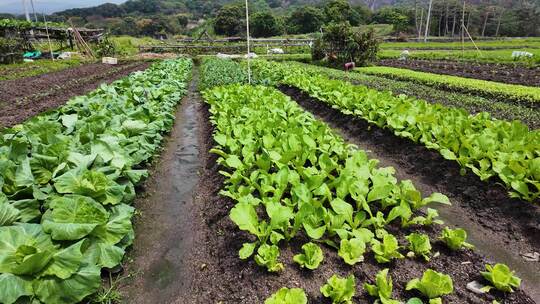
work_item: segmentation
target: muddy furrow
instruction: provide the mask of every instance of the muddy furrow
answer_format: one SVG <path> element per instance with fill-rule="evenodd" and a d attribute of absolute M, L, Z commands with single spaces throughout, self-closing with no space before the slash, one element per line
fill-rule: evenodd
<path fill-rule="evenodd" d="M 81 70 L 79 68 L 69 69 L 49 74 L 9 81 L 0 82 L 0 127 L 10 127 L 16 124 L 21 123 L 33 116 L 59 107 L 66 103 L 72 97 L 86 94 L 95 89 L 104 83 L 110 83 L 135 71 L 146 69 L 151 64 L 147 62 L 136 62 L 112 67 L 108 65 L 94 64 Z M 79 70 L 82 74 L 77 74 Z"/>
<path fill-rule="evenodd" d="M 328 124 L 346 139 L 367 151 L 372 158 L 380 160 L 380 166 L 393 166 L 396 170 L 396 176 L 401 180 L 410 179 L 425 196 L 435 191 L 448 195 L 453 204 L 452 206 L 435 206 L 446 224 L 465 228 L 469 234 L 470 241 L 476 245 L 478 252 L 484 255 L 491 261 L 504 262 L 517 271 L 523 280 L 523 288 L 540 304 L 540 276 L 540 262 L 528 261 L 521 255 L 540 251 L 540 207 L 515 199 L 510 199 L 503 187 L 494 182 L 481 182 L 477 176 L 469 173 L 462 177 L 458 163 L 445 160 L 437 152 L 396 136 L 387 130 L 381 129 L 359 118 L 349 115 L 345 115 L 295 88 L 281 87 L 281 91 L 290 96 L 303 107 Z"/>
<path fill-rule="evenodd" d="M 195 202 L 196 188 L 199 181 L 198 173 L 200 166 L 199 151 L 200 147 L 198 137 L 200 126 L 198 117 L 199 97 L 197 90 L 197 73 L 194 74 L 188 93 L 178 108 L 174 127 L 166 142 L 162 155 L 151 171 L 150 178 L 145 184 L 144 189 L 147 195 L 136 200 L 135 206 L 141 215 L 135 220 L 135 230 L 136 236 L 130 256 L 131 262 L 126 266 L 129 279 L 123 281 L 120 290 L 124 297 L 124 303 L 139 304 L 172 303 L 190 290 L 193 275 L 189 265 L 196 248 L 195 244 L 199 238 L 198 213 Z"/>

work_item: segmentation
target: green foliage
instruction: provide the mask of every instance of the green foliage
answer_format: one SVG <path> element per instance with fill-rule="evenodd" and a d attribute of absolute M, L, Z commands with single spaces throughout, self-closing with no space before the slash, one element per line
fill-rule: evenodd
<path fill-rule="evenodd" d="M 440 239 L 452 250 L 458 250 L 462 248 L 474 248 L 473 245 L 466 242 L 467 238 L 467 233 L 463 228 L 450 229 L 449 227 L 445 227 L 441 233 Z"/>
<path fill-rule="evenodd" d="M 491 118 L 487 112 L 471 116 L 464 110 L 430 103 L 405 96 L 394 96 L 389 92 L 381 92 L 312 73 L 308 70 L 288 68 L 284 69 L 278 63 L 267 64 L 278 70 L 275 75 L 281 75 L 281 79 L 275 80 L 298 88 L 318 99 L 340 109 L 344 114 L 357 115 L 380 127 L 392 130 L 394 134 L 423 144 L 428 148 L 437 150 L 444 158 L 458 162 L 464 170 L 470 169 L 484 181 L 497 175 L 510 189 L 511 195 L 531 202 L 537 200 L 540 195 L 540 155 L 535 151 L 540 151 L 540 134 L 537 130 L 531 131 L 519 121 L 508 122 Z M 416 209 L 432 202 L 448 204 L 448 198 L 440 194 L 434 194 L 428 198 L 421 199 L 417 190 L 405 189 L 410 195 L 411 206 Z"/>
<path fill-rule="evenodd" d="M 397 240 L 394 236 L 390 234 L 386 234 L 383 238 L 382 242 L 376 239 L 371 240 L 372 250 L 375 254 L 375 258 L 378 263 L 386 263 L 390 262 L 394 259 L 400 259 L 405 257 L 398 251 L 400 247 Z"/>
<path fill-rule="evenodd" d="M 426 261 L 430 261 L 431 246 L 429 236 L 425 234 L 417 233 L 412 233 L 405 237 L 409 243 L 408 249 L 413 253 L 413 256 L 419 256 L 423 257 Z"/>
<path fill-rule="evenodd" d="M 323 13 L 319 8 L 310 6 L 306 6 L 304 7 L 298 8 L 292 12 L 287 21 L 287 32 L 293 34 L 301 34 L 317 32 L 320 30 L 325 21 L 325 17 Z"/>
<path fill-rule="evenodd" d="M 284 287 L 274 294 L 269 298 L 265 300 L 264 304 L 307 304 L 307 298 L 303 289 L 297 288 L 293 288 L 289 289 Z"/>
<path fill-rule="evenodd" d="M 201 65 L 201 76 L 199 89 L 204 90 L 212 87 L 238 83 L 238 84 L 247 83 L 247 73 L 240 64 L 232 60 L 215 58 L 211 57 L 209 58 L 204 58 Z"/>
<path fill-rule="evenodd" d="M 379 42 L 376 38 L 373 31 L 364 32 L 364 33 L 355 31 L 348 23 L 333 23 L 324 27 L 323 35 L 315 42 L 312 51 L 312 56 L 313 60 L 326 60 L 330 66 L 340 66 L 347 62 L 354 61 L 359 66 L 365 65 L 370 62 L 375 60 L 377 54 Z"/>
<path fill-rule="evenodd" d="M 387 67 L 365 67 L 357 69 L 360 72 L 373 75 L 380 75 L 386 77 L 403 80 L 412 81 L 444 89 L 460 91 L 488 96 L 500 99 L 505 99 L 520 102 L 533 103 L 540 102 L 540 88 L 531 87 L 511 84 L 505 84 L 497 82 L 446 75 L 442 75 L 430 73 L 414 71 L 406 69 Z"/>
<path fill-rule="evenodd" d="M 389 269 L 383 269 L 377 273 L 376 278 L 375 285 L 364 283 L 364 288 L 370 296 L 378 298 L 382 304 L 398 304 L 402 302 L 392 299 L 392 293 L 393 285 L 391 277 L 388 274 Z"/>
<path fill-rule="evenodd" d="M 303 252 L 302 254 L 298 254 L 293 257 L 293 260 L 297 263 L 303 268 L 307 268 L 311 270 L 317 269 L 320 264 L 324 259 L 323 252 L 319 246 L 314 243 L 310 243 L 303 244 L 302 248 Z"/>
<path fill-rule="evenodd" d="M 258 265 L 266 267 L 269 272 L 278 272 L 284 269 L 284 265 L 278 261 L 279 255 L 279 249 L 276 245 L 272 245 L 262 244 L 257 251 L 257 255 L 255 256 L 255 260 Z"/>
<path fill-rule="evenodd" d="M 218 10 L 215 18 L 214 19 L 214 30 L 216 34 L 220 35 L 233 36 L 241 34 L 244 30 L 245 33 L 245 7 L 239 4 L 230 4 L 232 5 L 227 5 Z"/>
<path fill-rule="evenodd" d="M 265 37 L 278 36 L 283 33 L 283 26 L 280 20 L 270 12 L 266 11 L 267 12 L 260 12 L 253 14 L 250 18 L 250 34 L 254 37 Z"/>
<path fill-rule="evenodd" d="M 366 249 L 366 243 L 361 239 L 357 238 L 353 238 L 349 240 L 345 239 L 341 240 L 339 249 L 338 254 L 348 265 L 353 265 L 364 260 L 364 256 L 363 255 Z"/>
<path fill-rule="evenodd" d="M 384 24 L 392 24 L 395 32 L 404 32 L 408 31 L 408 27 L 411 22 L 408 15 L 401 9 L 394 7 L 383 7 L 376 12 L 372 17 L 373 21 L 377 23 Z"/>
<path fill-rule="evenodd" d="M 514 275 L 514 271 L 511 271 L 507 265 L 498 263 L 494 266 L 490 265 L 485 265 L 487 271 L 481 273 L 484 278 L 490 282 L 494 286 L 487 286 L 482 289 L 488 291 L 494 287 L 499 290 L 505 292 L 514 292 L 513 288 L 519 288 L 521 284 L 521 279 Z"/>
<path fill-rule="evenodd" d="M 101 284 L 101 268 L 114 268 L 121 262 L 126 248 L 131 245 L 134 235 L 131 219 L 135 209 L 130 205 L 135 196 L 135 188 L 148 174 L 142 167 L 153 157 L 160 146 L 163 133 L 171 129 L 174 118 L 172 113 L 178 101 L 186 92 L 186 85 L 192 64 L 190 60 L 184 59 L 176 61 L 165 61 L 154 65 L 144 72 L 139 72 L 100 88 L 87 95 L 74 98 L 58 110 L 44 113 L 10 129 L 4 129 L 0 138 L 0 154 L 2 190 L 0 197 L 0 279 L 1 283 L 0 302 L 5 303 L 25 302 L 31 299 L 47 304 L 65 304 L 78 303 L 98 290 Z"/>
<path fill-rule="evenodd" d="M 453 283 L 451 278 L 447 275 L 428 269 L 424 273 L 421 279 L 416 278 L 412 280 L 407 283 L 406 290 L 416 289 L 422 293 L 425 296 L 430 299 L 430 304 L 432 299 L 436 301 L 439 297 L 453 293 Z"/>
<path fill-rule="evenodd" d="M 352 274 L 346 278 L 341 278 L 334 274 L 333 276 L 328 279 L 326 284 L 320 288 L 321 293 L 326 297 L 331 299 L 333 304 L 352 304 L 352 298 L 355 293 L 355 278 L 353 274 Z"/>

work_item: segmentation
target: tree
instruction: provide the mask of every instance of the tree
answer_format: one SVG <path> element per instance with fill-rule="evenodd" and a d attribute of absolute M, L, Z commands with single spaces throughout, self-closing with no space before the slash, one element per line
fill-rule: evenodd
<path fill-rule="evenodd" d="M 325 18 L 323 12 L 319 9 L 315 7 L 309 6 L 304 6 L 306 7 L 299 8 L 293 12 L 287 21 L 287 33 L 300 34 L 311 33 L 319 31 L 321 27 L 324 23 Z"/>
<path fill-rule="evenodd" d="M 376 59 L 376 55 L 378 51 L 379 42 L 376 38 L 373 30 L 363 33 L 354 30 L 348 22 L 341 23 L 332 23 L 324 27 L 323 36 L 317 39 L 312 50 L 312 56 L 313 60 L 327 60 L 330 65 L 336 67 L 340 66 L 346 62 L 353 61 L 358 65 L 364 65 Z"/>
<path fill-rule="evenodd" d="M 267 37 L 276 36 L 282 34 L 283 29 L 280 23 L 276 17 L 272 13 L 268 12 L 262 12 L 253 14 L 250 19 L 250 24 L 251 34 L 255 37 Z"/>
<path fill-rule="evenodd" d="M 224 6 L 218 11 L 216 16 L 214 20 L 214 29 L 215 33 L 219 35 L 223 35 L 232 36 L 240 34 L 240 33 L 244 27 L 245 19 L 245 7 L 238 4 L 233 5 L 228 5 Z"/>
<path fill-rule="evenodd" d="M 411 21 L 408 15 L 397 8 L 393 7 L 383 7 L 374 14 L 372 18 L 372 22 L 383 24 L 392 24 L 395 32 L 406 32 Z"/>
<path fill-rule="evenodd" d="M 325 15 L 327 23 L 332 23 L 330 22 L 339 23 L 348 21 L 350 24 L 355 26 L 360 24 L 361 17 L 357 11 L 352 9 L 348 1 L 344 0 L 329 0 L 323 8 Z"/>
<path fill-rule="evenodd" d="M 370 9 L 366 6 L 362 4 L 363 5 L 358 5 L 353 7 L 353 9 L 357 14 L 359 18 L 359 24 L 366 24 L 370 23 L 372 17 L 372 13 Z"/>

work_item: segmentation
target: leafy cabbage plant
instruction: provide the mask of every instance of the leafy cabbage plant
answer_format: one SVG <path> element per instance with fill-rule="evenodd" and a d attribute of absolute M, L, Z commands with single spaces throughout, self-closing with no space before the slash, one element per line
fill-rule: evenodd
<path fill-rule="evenodd" d="M 355 294 L 355 278 L 353 274 L 352 274 L 346 278 L 341 278 L 336 275 L 334 275 L 328 279 L 326 284 L 320 288 L 321 293 L 326 297 L 331 299 L 333 304 L 352 304 L 352 298 Z"/>
<path fill-rule="evenodd" d="M 378 263 L 386 263 L 390 262 L 394 259 L 401 259 L 405 257 L 398 251 L 400 247 L 397 240 L 394 236 L 390 234 L 386 234 L 383 238 L 382 242 L 374 238 L 371 242 L 372 247 L 371 248 L 375 255 L 375 259 L 376 259 Z"/>
<path fill-rule="evenodd" d="M 290 288 L 283 287 L 269 298 L 265 300 L 264 304 L 307 304 L 307 298 L 305 293 L 303 289 L 298 288 L 294 288 L 288 289 Z"/>
<path fill-rule="evenodd" d="M 303 252 L 302 254 L 298 254 L 293 257 L 293 260 L 297 263 L 303 268 L 304 267 L 311 270 L 317 269 L 324 258 L 323 253 L 320 247 L 314 243 L 310 242 L 303 245 L 302 248 Z"/>
<path fill-rule="evenodd" d="M 469 248 L 471 249 L 475 247 L 471 244 L 466 242 L 467 237 L 467 233 L 464 229 L 460 228 L 452 229 L 446 226 L 441 233 L 440 239 L 452 250 L 458 250 L 462 248 Z"/>
<path fill-rule="evenodd" d="M 419 256 L 423 257 L 426 261 L 430 261 L 431 245 L 428 235 L 419 233 L 412 233 L 405 237 L 409 243 L 408 249 L 411 250 L 411 256 Z"/>
<path fill-rule="evenodd" d="M 341 240 L 339 249 L 338 254 L 348 265 L 353 265 L 364 260 L 364 255 L 366 248 L 365 242 L 361 239 L 357 238 L 353 238 L 349 240 L 345 239 Z"/>
<path fill-rule="evenodd" d="M 408 282 L 406 286 L 406 290 L 416 289 L 429 299 L 430 299 L 430 304 L 437 303 L 442 303 L 441 296 L 447 295 L 453 293 L 453 282 L 450 276 L 448 275 L 437 272 L 431 269 L 427 269 L 424 273 L 421 279 L 416 278 Z"/>
<path fill-rule="evenodd" d="M 377 273 L 376 278 L 375 284 L 364 283 L 364 288 L 370 296 L 378 298 L 382 304 L 400 304 L 401 302 L 397 300 L 392 299 L 392 295 L 393 285 L 391 277 L 388 274 L 389 269 L 383 269 Z"/>
<path fill-rule="evenodd" d="M 1 130 L 0 139 L 0 185 L 2 189 L 0 196 L 0 304 L 25 303 L 66 304 L 79 303 L 98 290 L 101 284 L 101 269 L 116 267 L 122 260 L 125 250 L 133 242 L 134 234 L 131 220 L 136 210 L 130 205 L 135 196 L 135 186 L 149 174 L 142 167 L 154 156 L 162 141 L 164 132 L 171 129 L 174 119 L 172 113 L 181 97 L 187 92 L 186 85 L 193 64 L 189 59 L 161 61 L 143 72 L 132 73 L 127 77 L 100 88 L 84 96 L 75 97 L 59 109 L 41 114 L 15 127 Z"/>
<path fill-rule="evenodd" d="M 494 286 L 487 286 L 482 289 L 488 291 L 494 287 L 499 290 L 505 292 L 513 292 L 515 288 L 519 288 L 521 284 L 521 279 L 514 275 L 514 271 L 511 271 L 507 265 L 500 263 L 495 264 L 497 265 L 485 265 L 486 271 L 481 273 L 484 278 L 490 282 Z"/>

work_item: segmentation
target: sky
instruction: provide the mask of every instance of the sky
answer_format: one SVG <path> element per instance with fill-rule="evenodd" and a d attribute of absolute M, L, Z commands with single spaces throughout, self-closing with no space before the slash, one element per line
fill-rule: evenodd
<path fill-rule="evenodd" d="M 48 14 L 59 11 L 72 8 L 76 8 L 87 7 L 98 5 L 105 3 L 121 3 L 126 1 L 124 0 L 33 0 L 36 13 L 44 13 Z M 24 14 L 24 8 L 22 2 L 24 0 L 0 0 L 0 13 L 20 14 Z M 30 11 L 31 12 L 30 0 L 26 0 Z"/>

